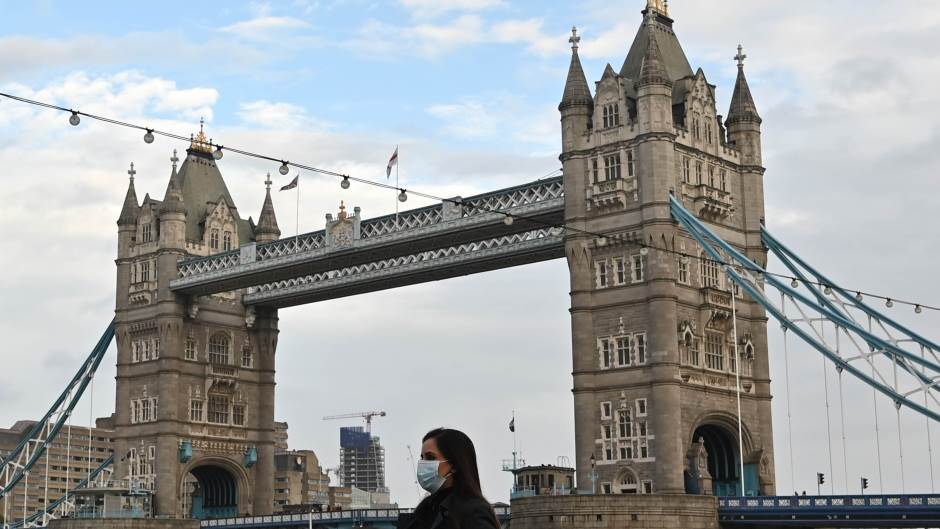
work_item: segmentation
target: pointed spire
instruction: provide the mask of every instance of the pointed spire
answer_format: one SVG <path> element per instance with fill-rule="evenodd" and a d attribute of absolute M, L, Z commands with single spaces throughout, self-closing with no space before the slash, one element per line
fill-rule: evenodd
<path fill-rule="evenodd" d="M 171 175 L 161 208 L 159 214 L 170 213 L 186 213 L 185 206 L 183 200 L 181 187 L 178 181 L 177 166 L 178 159 L 175 149 L 172 158 L 171 156 L 172 170 Z"/>
<path fill-rule="evenodd" d="M 134 163 L 132 162 L 128 171 L 129 177 L 129 184 L 120 215 L 117 221 L 118 225 L 136 225 L 139 212 L 139 208 L 134 183 L 136 172 L 134 168 Z"/>
<path fill-rule="evenodd" d="M 744 60 L 748 57 L 743 52 L 743 48 L 739 43 L 738 52 L 734 59 L 737 62 L 738 70 L 737 78 L 726 123 L 729 126 L 736 123 L 749 122 L 760 124 L 762 121 L 758 113 L 744 73 Z"/>
<path fill-rule="evenodd" d="M 569 41 L 572 45 L 572 56 L 567 79 L 562 100 L 559 106 L 559 110 L 572 106 L 593 106 L 593 99 L 578 55 L 579 43 L 581 38 L 577 33 L 577 28 L 572 26 L 572 35 Z"/>
<path fill-rule="evenodd" d="M 255 231 L 256 240 L 259 242 L 266 242 L 275 240 L 280 236 L 281 232 L 277 224 L 275 212 L 270 192 L 272 183 L 269 172 L 265 181 L 266 191 L 266 195 Z"/>
<path fill-rule="evenodd" d="M 645 86 L 655 84 L 659 84 L 668 86 L 672 86 L 672 82 L 666 70 L 656 38 L 656 31 L 653 27 L 656 15 L 652 10 L 648 12 L 648 42 L 646 51 L 641 65 L 638 86 Z"/>

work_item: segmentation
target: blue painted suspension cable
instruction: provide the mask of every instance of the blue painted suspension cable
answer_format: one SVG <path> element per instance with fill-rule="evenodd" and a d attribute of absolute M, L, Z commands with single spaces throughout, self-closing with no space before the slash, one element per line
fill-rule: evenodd
<path fill-rule="evenodd" d="M 47 433 L 45 442 L 38 444 L 36 450 L 24 465 L 18 469 L 12 477 L 0 489 L 0 498 L 5 497 L 32 468 L 44 453 L 49 443 L 55 439 L 85 391 L 102 360 L 114 336 L 115 328 L 115 323 L 113 319 L 92 352 L 70 385 L 56 401 L 53 407 L 44 417 L 46 421 L 56 412 L 71 392 L 71 398 L 51 429 Z M 33 440 L 37 430 L 35 427 L 30 435 L 20 447 Z M 4 461 L 4 465 L 10 464 L 15 457 L 11 455 Z M 74 387 L 77 381 L 78 386 Z"/>
<path fill-rule="evenodd" d="M 672 211 L 677 220 L 681 223 L 712 258 L 725 266 L 730 277 L 747 292 L 785 327 L 791 330 L 829 359 L 867 384 L 894 400 L 940 423 L 940 415 L 912 401 L 891 388 L 864 374 L 857 368 L 837 355 L 832 354 L 826 346 L 820 343 L 808 333 L 787 318 L 758 290 L 735 271 L 727 261 L 705 238 L 711 239 L 736 259 L 755 270 L 764 270 L 721 239 L 684 209 L 675 198 L 671 197 Z M 775 287 L 808 306 L 833 320 L 838 316 L 813 302 L 801 294 L 784 285 L 770 276 L 765 275 L 768 281 Z M 884 341 L 858 328 L 854 323 L 839 317 L 844 322 L 843 326 L 851 329 L 864 337 L 869 336 L 880 343 Z"/>
<path fill-rule="evenodd" d="M 704 239 L 710 239 L 736 260 L 742 263 L 747 268 L 764 273 L 764 277 L 771 285 L 843 327 L 850 329 L 864 339 L 868 344 L 876 349 L 880 349 L 884 354 L 893 353 L 917 364 L 924 366 L 933 371 L 940 373 L 940 365 L 912 354 L 886 341 L 861 327 L 857 323 L 837 312 L 832 311 L 820 305 L 782 282 L 771 274 L 767 274 L 765 270 L 718 236 L 709 228 L 688 212 L 675 198 L 671 197 L 673 215 L 677 218 L 690 233 L 694 230 L 699 232 L 698 241 L 706 246 L 710 246 Z M 728 266 L 727 260 L 718 252 L 713 249 L 709 252 L 713 260 Z M 931 386 L 937 386 L 938 383 L 931 381 Z"/>
<path fill-rule="evenodd" d="M 816 281 L 812 281 L 806 276 L 801 268 L 797 266 L 789 259 L 792 255 L 796 260 L 800 258 L 788 250 L 784 252 L 777 245 L 776 240 L 771 238 L 763 241 L 773 253 L 814 295 L 820 302 L 831 310 L 845 317 L 849 316 L 846 311 L 831 301 L 815 283 L 827 279 L 816 276 Z M 897 355 L 892 354 L 890 359 L 897 365 L 916 378 L 923 384 L 940 393 L 940 386 L 923 372 L 918 371 L 900 360 Z M 843 292 L 843 296 L 855 306 L 859 305 Z M 812 271 L 809 273 L 817 274 L 801 260 L 803 268 Z M 769 232 L 764 227 L 761 232 L 770 238 Z M 923 361 L 927 361 L 923 354 L 919 358 Z M 874 313 L 867 313 L 870 320 Z M 826 284 L 832 288 L 840 288 L 831 286 Z M 871 332 L 870 325 L 868 331 Z M 923 362 L 918 363 L 923 366 Z"/>
<path fill-rule="evenodd" d="M 774 254 L 784 253 L 795 261 L 816 278 L 818 282 L 825 284 L 844 297 L 867 314 L 887 323 L 898 331 L 903 333 L 919 344 L 935 351 L 940 351 L 940 345 L 926 338 L 896 321 L 871 308 L 868 304 L 855 300 L 853 296 L 807 263 L 766 230 L 766 228 L 762 228 L 762 238 L 764 242 L 770 249 L 775 250 Z"/>
<path fill-rule="evenodd" d="M 99 466 L 88 478 L 82 480 L 73 488 L 68 490 L 66 494 L 47 506 L 44 511 L 40 511 L 25 519 L 8 526 L 14 529 L 33 522 L 47 514 L 52 512 L 63 503 L 76 491 L 84 488 L 99 475 L 105 469 L 113 464 L 114 458 L 113 454 L 103 461 Z"/>

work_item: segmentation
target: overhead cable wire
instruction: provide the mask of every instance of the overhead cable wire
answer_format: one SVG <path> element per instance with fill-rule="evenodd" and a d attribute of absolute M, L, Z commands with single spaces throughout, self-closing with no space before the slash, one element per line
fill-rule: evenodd
<path fill-rule="evenodd" d="M 524 215 L 484 206 L 471 205 L 459 198 L 447 198 L 370 179 L 359 177 L 289 160 L 285 157 L 279 157 L 221 144 L 210 139 L 206 144 L 220 151 L 236 153 L 247 157 L 279 163 L 284 167 L 290 166 L 307 171 L 389 190 L 395 190 L 404 195 L 408 194 L 427 199 L 502 215 L 511 220 L 522 220 L 552 228 L 560 229 L 593 237 L 604 241 L 621 239 L 621 234 L 601 233 L 563 223 L 554 223 Z M 81 116 L 109 124 L 142 131 L 150 135 L 156 135 L 181 141 L 192 142 L 194 137 L 170 132 L 117 119 L 11 94 L 0 92 L 0 96 L 14 101 L 71 114 L 70 123 L 77 126 L 80 121 L 76 117 Z M 916 314 L 928 310 L 940 312 L 940 307 L 877 294 L 859 289 L 847 289 L 858 294 L 887 302 L 914 307 Z M 643 242 L 631 242 L 641 248 L 653 249 L 702 262 L 709 262 L 720 265 L 721 261 Z M 738 267 L 756 273 L 825 288 L 832 287 L 825 283 L 745 266 Z M 549 175 L 556 173 L 554 169 Z"/>

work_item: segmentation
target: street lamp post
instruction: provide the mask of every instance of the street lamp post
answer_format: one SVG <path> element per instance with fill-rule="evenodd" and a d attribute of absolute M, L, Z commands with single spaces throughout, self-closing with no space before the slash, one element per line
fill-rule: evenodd
<path fill-rule="evenodd" d="M 590 457 L 591 468 L 592 490 L 592 494 L 596 494 L 596 458 L 593 452 Z"/>

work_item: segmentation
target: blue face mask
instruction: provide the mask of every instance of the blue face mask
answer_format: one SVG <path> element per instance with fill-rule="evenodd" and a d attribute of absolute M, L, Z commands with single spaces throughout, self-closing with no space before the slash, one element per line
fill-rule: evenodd
<path fill-rule="evenodd" d="M 442 461 L 432 460 L 421 460 L 417 462 L 416 475 L 419 485 L 429 493 L 433 493 L 440 489 L 446 480 L 446 478 L 439 475 L 439 468 Z"/>

